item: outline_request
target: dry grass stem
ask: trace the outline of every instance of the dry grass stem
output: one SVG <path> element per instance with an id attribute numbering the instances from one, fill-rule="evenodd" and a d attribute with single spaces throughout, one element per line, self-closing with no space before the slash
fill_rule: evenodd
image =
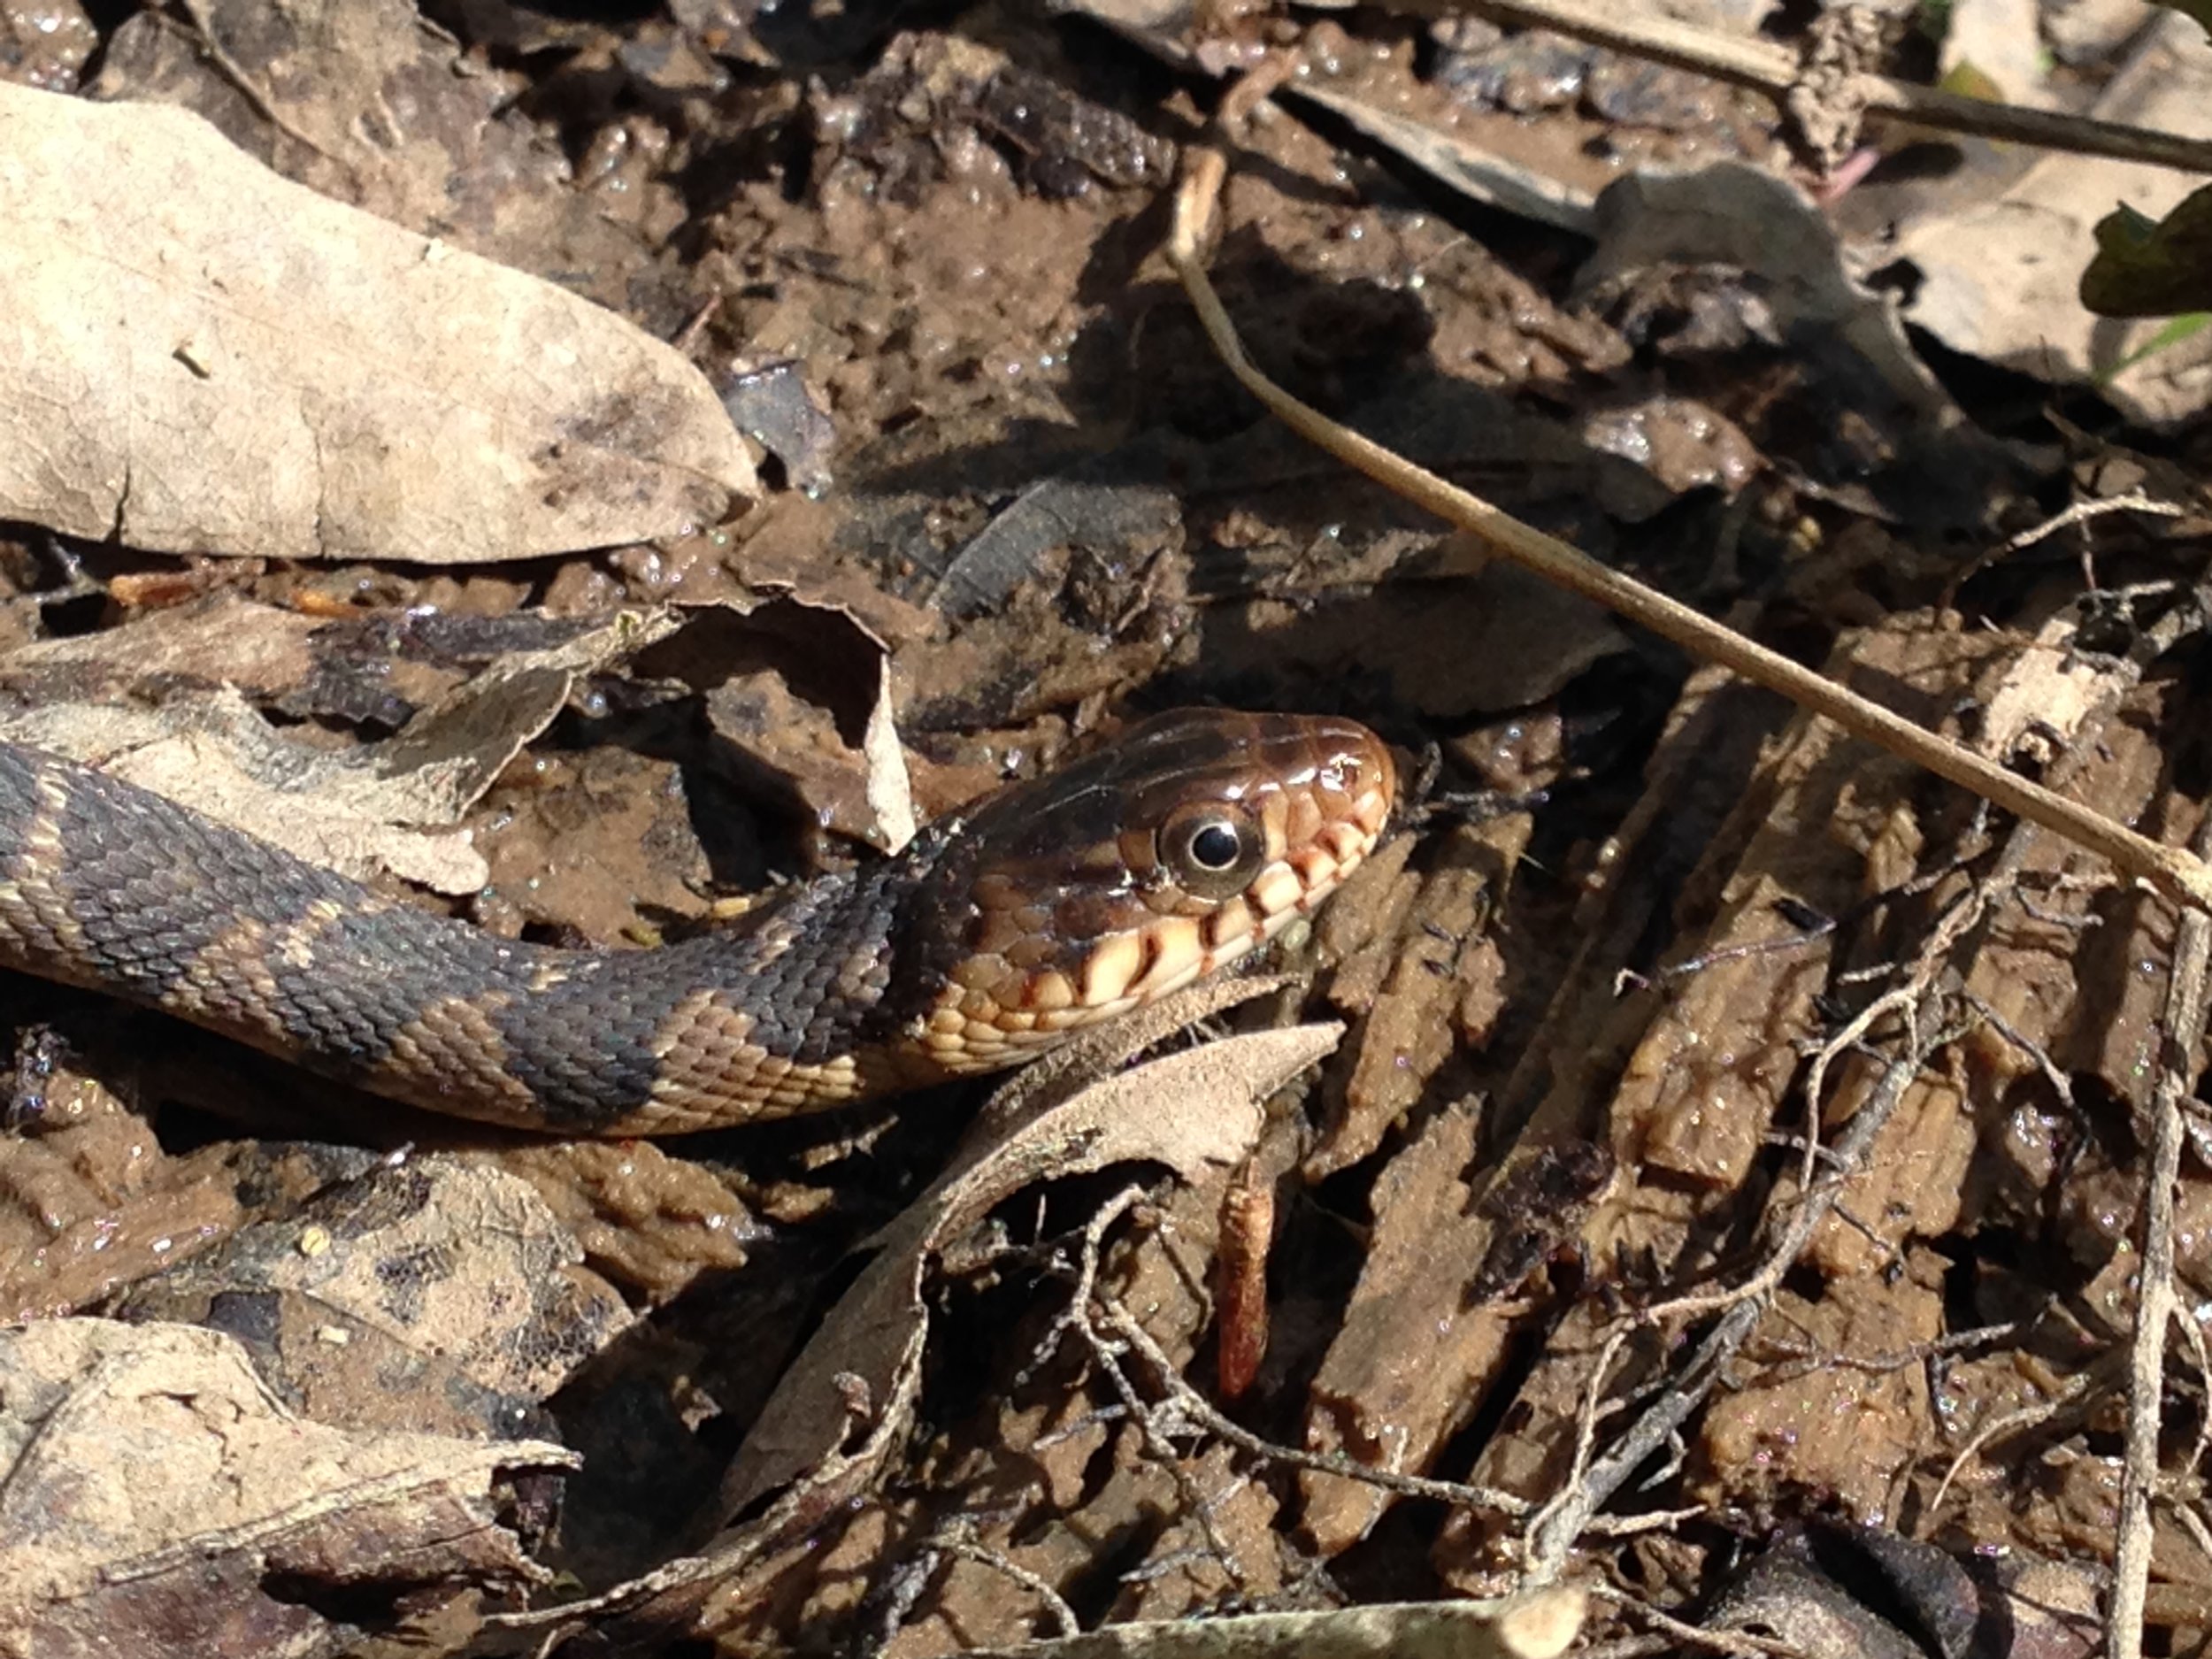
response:
<path id="1" fill-rule="evenodd" d="M 1604 47 L 1744 85 L 1782 100 L 1799 81 L 1800 58 L 1791 48 L 1596 0 L 1469 0 L 1464 9 L 1496 21 L 1546 28 Z M 1867 112 L 1898 116 L 1923 127 L 2081 154 L 2103 156 L 2195 173 L 2212 173 L 2212 142 L 2122 124 L 1961 96 L 1887 76 L 1861 74 L 1853 85 Z"/>
<path id="2" fill-rule="evenodd" d="M 2189 850 L 2162 845 L 1943 738 L 1598 562 L 1326 417 L 1282 389 L 1251 364 L 1205 272 L 1202 254 L 1227 165 L 1218 150 L 1196 150 L 1176 196 L 1174 220 L 1165 250 L 1221 360 L 1245 388 L 1299 434 L 1363 473 L 1542 576 L 1837 725 L 2109 860 L 2126 874 L 2149 882 L 2178 902 L 2212 910 L 2212 869 Z"/>

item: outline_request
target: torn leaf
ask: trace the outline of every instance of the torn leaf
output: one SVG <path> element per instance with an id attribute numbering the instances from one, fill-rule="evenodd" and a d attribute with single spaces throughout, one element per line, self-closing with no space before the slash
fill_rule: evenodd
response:
<path id="1" fill-rule="evenodd" d="M 0 1412 L 0 1649 L 13 1653 L 293 1654 L 351 1647 L 363 1626 L 386 1622 L 410 1595 L 439 1587 L 511 1588 L 545 1578 L 503 1520 L 498 1489 L 512 1475 L 575 1468 L 574 1455 L 548 1442 L 465 1440 L 420 1432 L 351 1433 L 297 1418 L 262 1382 L 233 1338 L 197 1327 L 67 1318 L 0 1333 L 0 1372 L 11 1379 Z"/>

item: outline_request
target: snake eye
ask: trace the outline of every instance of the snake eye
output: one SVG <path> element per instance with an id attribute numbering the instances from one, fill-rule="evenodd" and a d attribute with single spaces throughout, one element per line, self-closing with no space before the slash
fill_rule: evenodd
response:
<path id="1" fill-rule="evenodd" d="M 1161 860 L 1174 880 L 1192 895 L 1205 899 L 1220 899 L 1242 889 L 1257 872 L 1265 856 L 1265 836 L 1256 823 L 1243 816 L 1211 804 L 1172 817 L 1161 833 Z"/>
<path id="2" fill-rule="evenodd" d="M 1209 822 L 1199 826 L 1191 834 L 1187 843 L 1190 857 L 1194 863 L 1211 872 L 1218 872 L 1233 867 L 1240 851 L 1240 841 L 1233 826 L 1222 822 Z"/>

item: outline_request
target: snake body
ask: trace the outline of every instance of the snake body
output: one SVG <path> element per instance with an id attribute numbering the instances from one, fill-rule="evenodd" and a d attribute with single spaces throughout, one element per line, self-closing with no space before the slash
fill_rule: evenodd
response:
<path id="1" fill-rule="evenodd" d="M 1159 717 L 1061 772 L 1009 787 L 924 832 L 899 856 L 784 891 L 719 930 L 654 949 L 574 950 L 505 940 L 389 898 L 145 790 L 34 749 L 0 743 L 0 964 L 164 1010 L 323 1073 L 434 1111 L 567 1134 L 670 1134 L 804 1112 L 1017 1064 L 1081 1026 L 1176 988 L 1250 951 L 1328 895 L 1372 849 L 1386 824 L 1395 784 L 1388 750 L 1361 726 L 1330 718 L 1188 710 Z"/>

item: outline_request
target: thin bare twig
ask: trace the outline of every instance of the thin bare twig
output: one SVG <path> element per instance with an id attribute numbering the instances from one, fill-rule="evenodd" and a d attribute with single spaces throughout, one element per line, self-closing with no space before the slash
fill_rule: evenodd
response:
<path id="1" fill-rule="evenodd" d="M 2117 495 L 2078 501 L 2041 522 L 2016 534 L 2000 548 L 1998 557 L 2025 549 L 2061 530 L 2116 511 L 2135 511 L 2155 517 L 2179 518 L 2186 510 L 2179 503 L 2152 496 L 2139 490 Z"/>
<path id="2" fill-rule="evenodd" d="M 1800 1169 L 1800 1201 L 1755 1274 L 1743 1283 L 1724 1291 L 1684 1296 L 1647 1307 L 1634 1316 L 1642 1325 L 1695 1317 L 1753 1303 L 1763 1310 L 1824 1217 L 1832 1210 L 1864 1153 L 1926 1056 L 1950 1035 L 1940 1021 L 1942 998 L 1934 985 L 1951 951 L 1988 910 L 1987 897 L 1978 890 L 1975 897 L 1949 910 L 1921 949 L 1908 984 L 1884 995 L 1826 1041 L 1814 1057 L 1804 1090 L 1809 1120 L 1816 1127 L 1828 1067 L 1844 1053 L 1856 1048 L 1867 1030 L 1882 1017 L 1897 1012 L 1908 1016 L 1911 1037 L 1905 1055 L 1891 1062 L 1872 1094 L 1854 1115 L 1834 1148 L 1826 1150 L 1827 1171 L 1819 1173 L 1824 1153 L 1816 1136 L 1807 1136 Z"/>
<path id="3" fill-rule="evenodd" d="M 2172 1505 L 2172 1511 L 2180 1525 L 2188 1532 L 2200 1549 L 2208 1555 L 2212 1555 L 2212 1527 L 2192 1503 L 2179 1502 Z M 2189 1322 L 2185 1320 L 2181 1323 L 2185 1329 Z"/>
<path id="4" fill-rule="evenodd" d="M 1948 607 L 1969 580 L 2013 555 L 2036 544 L 2060 531 L 2116 512 L 2132 511 L 2155 517 L 2178 518 L 2186 511 L 2177 503 L 2136 491 L 2113 496 L 2080 500 L 1970 561 L 1947 580 L 1939 603 Z M 2088 556 L 2085 548 L 2083 556 L 2085 565 Z"/>
<path id="5" fill-rule="evenodd" d="M 2099 1371 L 2094 1367 L 2065 1378 L 2057 1392 L 2050 1397 L 1999 1415 L 1977 1426 L 1954 1456 L 1924 1509 L 1931 1517 L 1939 1513 L 1949 1489 L 1969 1462 L 1994 1442 L 2008 1436 L 2047 1422 L 2081 1402 L 2099 1383 Z"/>
<path id="6" fill-rule="evenodd" d="M 1517 25 L 1544 27 L 1605 47 L 1754 88 L 1779 100 L 1790 91 L 1801 73 L 1798 54 L 1784 44 L 1707 28 L 1605 0 L 1465 0 L 1453 7 Z M 1853 84 L 1867 111 L 1902 117 L 1920 126 L 2082 154 L 2103 156 L 2195 173 L 2212 173 L 2212 142 L 2113 122 L 1978 99 L 1884 76 L 1862 73 Z"/>
<path id="7" fill-rule="evenodd" d="M 2046 1049 L 2013 1026 L 1985 999 L 1970 991 L 1963 994 L 1963 999 L 1982 1022 L 2014 1048 L 2033 1060 L 2060 1103 L 2070 1112 L 2076 1105 L 2070 1079 L 2058 1066 Z"/>
<path id="8" fill-rule="evenodd" d="M 1198 1487 L 1171 1441 L 1173 1429 L 1138 1394 L 1109 1343 L 1102 1340 L 1090 1319 L 1092 1305 L 1114 1306 L 1096 1286 L 1104 1233 L 1115 1221 L 1143 1201 L 1142 1189 L 1132 1186 L 1100 1209 L 1085 1227 L 1075 1292 L 1061 1322 L 1078 1332 L 1090 1345 L 1094 1359 L 1136 1425 L 1147 1448 L 1176 1486 L 1191 1517 L 1203 1533 L 1217 1565 L 1233 1586 L 1241 1592 L 1249 1582 L 1233 1545 L 1216 1525 L 1207 1494 Z M 1173 1368 L 1147 1334 L 1129 1321 L 1146 1352 L 1145 1356 L 1173 1376 Z M 1117 1328 L 1127 1341 L 1130 1333 Z"/>
<path id="9" fill-rule="evenodd" d="M 1082 1633 L 1081 1621 L 1069 1604 L 1048 1581 L 1002 1555 L 972 1540 L 941 1535 L 929 1540 L 925 1548 L 974 1562 L 1001 1574 L 1038 1598 L 1056 1627 L 1056 1634 L 1064 1639 Z"/>
<path id="10" fill-rule="evenodd" d="M 1106 1327 L 1145 1358 L 1180 1425 L 1209 1434 L 1266 1462 L 1358 1481 L 1403 1496 L 1432 1499 L 1458 1508 L 1494 1510 L 1515 1517 L 1527 1513 L 1528 1501 L 1509 1492 L 1381 1470 L 1339 1454 L 1317 1453 L 1267 1440 L 1223 1416 L 1184 1379 L 1166 1354 L 1124 1307 L 1103 1298 L 1097 1303 Z"/>
<path id="11" fill-rule="evenodd" d="M 1527 1585 L 1542 1585 L 1555 1579 L 1593 1517 L 1651 1455 L 1673 1439 L 1717 1381 L 1721 1368 L 1744 1344 L 1763 1317 L 1781 1279 L 1841 1194 L 1846 1171 L 1856 1167 L 1920 1071 L 1942 1026 L 1943 995 L 1934 987 L 1945 953 L 1932 941 L 1915 972 L 1922 992 L 1910 1011 L 1909 1039 L 1847 1124 L 1834 1149 L 1840 1168 L 1802 1193 L 1799 1202 L 1775 1229 L 1777 1236 L 1761 1271 L 1745 1286 L 1719 1296 L 1680 1299 L 1661 1310 L 1694 1312 L 1725 1308 L 1713 1329 L 1653 1402 L 1572 1489 L 1566 1502 L 1554 1504 L 1526 1535 Z"/>
<path id="12" fill-rule="evenodd" d="M 1594 1598 L 1611 1602 L 1636 1620 L 1647 1624 L 1679 1645 L 1733 1655 L 1737 1659 L 1803 1659 L 1804 1650 L 1793 1643 L 1741 1632 L 1710 1630 L 1677 1619 L 1641 1599 L 1607 1585 L 1593 1584 L 1586 1587 Z"/>
<path id="13" fill-rule="evenodd" d="M 1623 1322 L 1609 1332 L 1590 1365 L 1587 1382 L 1578 1409 L 1575 1444 L 1566 1477 L 1523 1531 L 1529 1538 L 1546 1532 L 1555 1511 L 1573 1502 L 1575 1494 L 1583 1489 L 1595 1451 L 1598 1423 L 1604 1413 L 1605 1391 L 1611 1376 L 1613 1364 L 1630 1333 L 1630 1327 Z"/>
<path id="14" fill-rule="evenodd" d="M 2130 1394 L 2107 1650 L 2113 1659 L 2139 1659 L 2152 1545 L 2150 1506 L 2159 1483 L 2158 1442 L 2162 1410 L 2166 1332 L 2177 1306 L 2173 1279 L 2175 1199 L 2184 1130 L 2181 1102 L 2190 1091 L 2208 1021 L 2208 962 L 2212 959 L 2212 918 L 2185 910 L 2179 919 L 2165 1014 L 2164 1052 L 2153 1103 L 2151 1156 L 2146 1179 L 2140 1269 L 2130 1357 Z M 2207 820 L 2195 837 L 2200 848 L 2212 842 L 2212 820 Z"/>
<path id="15" fill-rule="evenodd" d="M 1128 1310 L 1097 1289 L 1098 1246 L 1107 1227 L 1141 1199 L 1141 1189 L 1130 1188 L 1100 1209 L 1087 1226 L 1075 1291 L 1061 1322 L 1081 1337 L 1154 1449 L 1172 1457 L 1171 1437 L 1179 1432 L 1202 1432 L 1266 1463 L 1356 1480 L 1404 1496 L 1432 1499 L 1459 1508 L 1497 1510 L 1513 1516 L 1526 1515 L 1531 1505 L 1517 1494 L 1378 1469 L 1340 1454 L 1317 1453 L 1266 1440 L 1228 1418 L 1187 1383 L 1168 1355 Z M 1145 1362 L 1164 1399 L 1157 1407 L 1142 1401 L 1119 1364 L 1119 1355 L 1106 1331 Z"/>
<path id="16" fill-rule="evenodd" d="M 2197 1371 L 2200 1402 L 2212 1402 L 2212 1350 L 2208 1350 L 2203 1332 L 2195 1319 L 2185 1317 L 2175 1322 L 2191 1352 Z M 2203 1467 L 2208 1448 L 2212 1448 L 2212 1421 L 2208 1421 L 2202 1409 L 2197 1413 L 2197 1430 L 2191 1451 L 2179 1465 L 2185 1470 L 2195 1471 Z M 2212 1556 L 2212 1549 L 2208 1549 L 2208 1556 Z"/>

